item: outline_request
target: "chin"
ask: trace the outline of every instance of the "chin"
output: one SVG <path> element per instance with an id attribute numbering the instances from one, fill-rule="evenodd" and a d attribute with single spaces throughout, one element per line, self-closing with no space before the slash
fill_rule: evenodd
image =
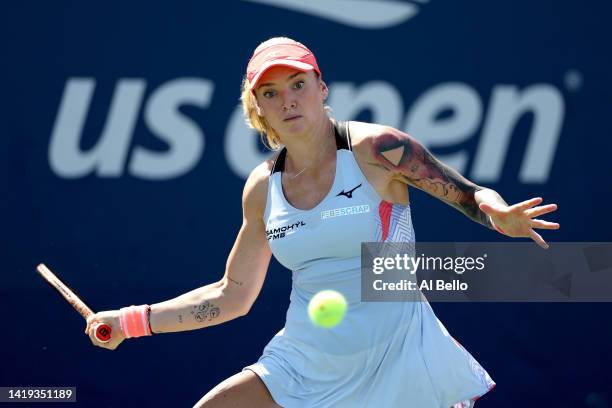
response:
<path id="1" fill-rule="evenodd" d="M 291 134 L 301 134 L 306 132 L 307 128 L 306 123 L 302 120 L 305 118 L 301 118 L 291 123 L 287 123 L 286 126 L 286 131 Z"/>

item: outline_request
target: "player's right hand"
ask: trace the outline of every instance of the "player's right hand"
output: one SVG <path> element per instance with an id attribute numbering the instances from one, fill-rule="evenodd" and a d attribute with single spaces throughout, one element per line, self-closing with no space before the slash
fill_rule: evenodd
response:
<path id="1" fill-rule="evenodd" d="M 93 345 L 110 350 L 114 350 L 125 340 L 119 322 L 119 310 L 115 310 L 109 311 L 100 312 L 90 316 L 87 320 L 87 324 L 85 332 L 89 337 Z M 111 327 L 111 340 L 105 343 L 100 342 L 95 336 L 95 327 L 96 323 L 105 323 Z"/>

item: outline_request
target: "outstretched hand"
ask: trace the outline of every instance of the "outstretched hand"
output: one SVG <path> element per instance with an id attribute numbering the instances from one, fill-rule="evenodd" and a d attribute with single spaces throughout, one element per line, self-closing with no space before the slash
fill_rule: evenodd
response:
<path id="1" fill-rule="evenodd" d="M 529 237 L 541 247 L 547 249 L 549 246 L 540 235 L 534 230 L 535 228 L 556 230 L 560 228 L 559 224 L 534 218 L 557 210 L 557 204 L 552 204 L 537 206 L 544 200 L 540 197 L 536 197 L 510 206 L 493 205 L 486 203 L 480 203 L 479 208 L 490 217 L 494 227 L 502 233 L 511 237 Z"/>

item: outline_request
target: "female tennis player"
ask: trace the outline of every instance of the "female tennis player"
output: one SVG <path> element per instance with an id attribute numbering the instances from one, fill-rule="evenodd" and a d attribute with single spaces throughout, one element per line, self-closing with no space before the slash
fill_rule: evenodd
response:
<path id="1" fill-rule="evenodd" d="M 294 276 L 285 327 L 268 343 L 258 361 L 217 385 L 194 406 L 199 407 L 408 407 L 429 408 L 468 407 L 495 385 L 481 365 L 449 335 L 426 301 L 404 302 L 360 302 L 360 243 L 365 242 L 414 242 L 408 186 L 416 187 L 451 205 L 476 222 L 511 237 L 529 237 L 545 249 L 548 245 L 534 229 L 558 229 L 560 225 L 534 218 L 556 210 L 556 204 L 541 205 L 542 198 L 535 198 L 510 206 L 494 191 L 475 184 L 438 160 L 412 136 L 388 126 L 367 123 L 334 121 L 324 106 L 329 92 L 313 53 L 301 43 L 280 36 L 260 44 L 249 61 L 241 97 L 246 119 L 278 153 L 254 169 L 246 182 L 243 195 L 243 223 L 227 261 L 225 274 L 219 281 L 158 304 L 125 307 L 117 311 L 100 312 L 89 319 L 86 331 L 95 345 L 113 350 L 126 338 L 161 333 L 192 330 L 218 324 L 246 315 L 260 292 L 272 253 Z M 306 310 L 310 298 L 322 289 L 333 289 L 346 295 L 349 307 L 344 321 L 330 330 L 311 325 Z M 105 322 L 114 329 L 110 343 L 100 344 L 90 330 L 94 322 Z"/>

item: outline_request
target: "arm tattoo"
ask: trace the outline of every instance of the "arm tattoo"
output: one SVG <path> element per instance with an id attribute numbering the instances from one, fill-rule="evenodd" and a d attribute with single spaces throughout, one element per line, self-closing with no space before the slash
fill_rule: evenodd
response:
<path id="1" fill-rule="evenodd" d="M 207 320 L 210 321 L 215 318 L 219 316 L 220 312 L 220 308 L 212 304 L 208 301 L 204 301 L 203 303 L 197 306 L 194 306 L 192 311 L 190 312 L 194 317 L 197 322 L 203 322 Z"/>
<path id="2" fill-rule="evenodd" d="M 409 136 L 399 133 L 389 132 L 376 137 L 373 141 L 371 154 L 374 161 L 367 164 L 381 168 L 391 173 L 393 178 L 401 181 L 406 184 L 414 186 L 438 198 L 457 209 L 473 220 L 491 228 L 489 217 L 480 210 L 474 196 L 475 192 L 482 188 L 466 179 L 453 169 L 436 159 L 425 147 Z"/>
<path id="3" fill-rule="evenodd" d="M 228 276 L 227 279 L 233 283 L 239 286 L 242 286 L 243 284 L 243 282 L 240 282 L 235 280 Z"/>

